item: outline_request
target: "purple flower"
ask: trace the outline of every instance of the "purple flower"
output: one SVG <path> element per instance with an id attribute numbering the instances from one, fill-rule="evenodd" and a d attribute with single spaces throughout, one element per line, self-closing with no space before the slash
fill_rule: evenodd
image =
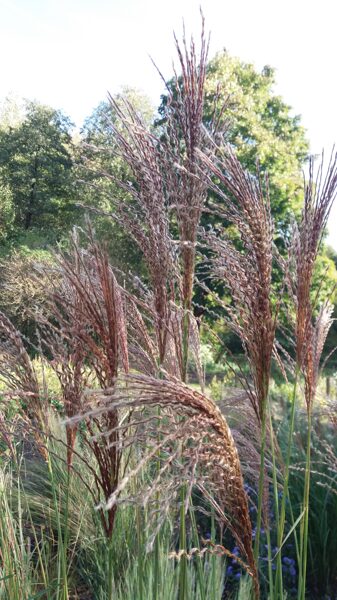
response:
<path id="1" fill-rule="evenodd" d="M 289 573 L 291 576 L 291 577 L 295 578 L 296 576 L 296 570 L 294 566 L 291 566 L 289 569 Z"/>

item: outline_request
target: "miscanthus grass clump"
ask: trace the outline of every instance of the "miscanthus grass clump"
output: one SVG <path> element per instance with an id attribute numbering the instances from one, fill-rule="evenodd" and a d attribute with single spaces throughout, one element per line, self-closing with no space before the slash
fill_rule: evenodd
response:
<path id="1" fill-rule="evenodd" d="M 310 544 L 312 447 L 313 420 L 323 348 L 333 318 L 328 298 L 318 307 L 319 292 L 313 293 L 314 266 L 337 186 L 337 163 L 334 155 L 324 173 L 323 162 L 314 180 L 314 162 L 310 160 L 309 179 L 305 184 L 303 212 L 282 250 L 276 248 L 267 176 L 245 172 L 220 126 L 227 107 L 216 107 L 213 120 L 204 121 L 205 84 L 208 46 L 203 27 L 199 52 L 193 40 L 176 42 L 179 69 L 168 87 L 164 117 L 158 129 L 148 129 L 131 103 L 110 101 L 116 119 L 107 120 L 112 142 L 108 148 L 91 147 L 85 167 L 95 172 L 98 163 L 89 159 L 102 151 L 119 157 L 127 167 L 128 180 L 121 179 L 108 169 L 95 173 L 116 183 L 124 193 L 111 216 L 139 247 L 148 277 L 142 282 L 136 273 L 122 273 L 111 264 L 106 248 L 96 239 L 93 225 L 74 229 L 66 251 L 55 253 L 53 262 L 47 268 L 37 264 L 34 276 L 46 282 L 45 298 L 34 314 L 37 342 L 33 348 L 4 315 L 0 315 L 0 375 L 4 385 L 0 429 L 3 452 L 1 500 L 3 507 L 0 536 L 0 597 L 17 599 L 20 586 L 28 597 L 62 598 L 213 599 L 232 597 L 276 600 L 294 596 L 301 600 L 308 596 L 308 548 Z M 239 338 L 245 358 L 245 367 L 230 362 L 241 388 L 224 388 L 224 396 L 219 403 L 207 393 L 200 349 L 203 335 L 216 338 L 214 315 Z M 271 400 L 271 373 L 274 368 L 292 389 L 286 427 L 275 428 L 275 406 Z M 194 300 L 197 285 L 208 298 L 209 321 L 205 330 Z M 58 383 L 57 411 L 50 401 L 47 374 L 53 371 Z M 306 430 L 306 443 L 300 447 L 295 436 L 297 414 Z M 332 443 L 328 447 L 330 482 L 336 462 Z M 36 375 L 32 353 L 37 354 L 42 365 L 42 378 Z M 220 223 L 216 226 L 201 227 L 208 215 Z M 331 410 L 324 412 L 324 427 L 333 422 Z M 198 375 L 198 388 L 188 382 L 192 370 Z M 294 492 L 291 483 L 297 470 L 302 474 Z"/>

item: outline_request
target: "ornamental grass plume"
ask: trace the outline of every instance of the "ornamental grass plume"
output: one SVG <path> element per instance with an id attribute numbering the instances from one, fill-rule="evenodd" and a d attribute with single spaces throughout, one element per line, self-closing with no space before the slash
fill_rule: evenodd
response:
<path id="1" fill-rule="evenodd" d="M 326 336 L 328 332 L 327 328 L 331 323 L 328 305 L 322 308 L 315 326 L 313 320 L 316 306 L 311 294 L 315 264 L 319 248 L 327 223 L 331 208 L 337 193 L 337 153 L 331 155 L 327 171 L 323 178 L 324 164 L 324 156 L 314 178 L 314 160 L 312 156 L 309 163 L 309 179 L 305 183 L 304 194 L 304 206 L 299 224 L 294 223 L 292 235 L 292 242 L 289 252 L 289 260 L 286 266 L 286 272 L 288 287 L 295 306 L 295 319 L 294 328 L 297 366 L 304 376 L 306 388 L 306 400 L 308 412 L 310 411 L 313 403 L 316 389 L 318 367 Z"/>
<path id="2" fill-rule="evenodd" d="M 125 198 L 118 202 L 113 216 L 135 240 L 142 252 L 147 266 L 153 295 L 153 302 L 157 317 L 156 326 L 159 350 L 159 365 L 164 364 L 166 346 L 172 302 L 183 308 L 180 314 L 183 345 L 182 368 L 181 378 L 186 381 L 190 330 L 194 325 L 190 323 L 195 269 L 197 232 L 207 193 L 207 183 L 197 176 L 198 147 L 202 146 L 205 152 L 210 145 L 203 121 L 206 70 L 208 47 L 204 31 L 204 21 L 202 17 L 202 30 L 199 56 L 193 38 L 188 47 L 184 34 L 182 46 L 175 39 L 181 74 L 175 73 L 174 80 L 167 85 L 167 96 L 164 102 L 163 117 L 158 128 L 159 136 L 147 128 L 137 112 L 126 99 L 121 103 L 109 97 L 116 118 L 114 122 L 107 117 L 107 123 L 113 135 L 113 153 L 119 156 L 129 168 L 131 181 L 120 180 L 112 173 L 106 171 L 99 174 L 116 182 L 125 193 Z M 175 214 L 179 240 L 174 240 L 170 231 L 171 213 Z M 220 121 L 215 115 L 208 128 L 216 131 Z"/>
<path id="3" fill-rule="evenodd" d="M 260 426 L 260 464 L 257 509 L 257 520 L 254 552 L 256 562 L 259 555 L 262 514 L 268 520 L 267 502 L 268 492 L 265 475 L 265 462 L 267 431 L 268 398 L 271 363 L 274 347 L 276 323 L 276 312 L 272 306 L 271 283 L 273 255 L 273 223 L 271 215 L 267 179 L 263 183 L 259 176 L 254 176 L 245 171 L 230 147 L 226 147 L 222 150 L 214 144 L 214 152 L 212 158 L 200 152 L 200 159 L 212 175 L 207 178 L 210 188 L 218 197 L 218 204 L 210 209 L 233 227 L 237 239 L 231 239 L 223 226 L 219 235 L 212 231 L 204 232 L 203 236 L 207 249 L 211 251 L 209 272 L 217 282 L 222 282 L 230 293 L 231 301 L 227 302 L 217 298 L 225 311 L 226 324 L 240 337 L 250 368 L 252 383 L 246 378 L 242 380 Z M 214 176 L 219 183 L 213 182 Z M 199 177 L 205 177 L 202 171 Z"/>
<path id="4" fill-rule="evenodd" d="M 182 48 L 175 36 L 176 50 L 178 55 L 181 75 L 176 74 L 171 85 L 167 87 L 168 95 L 164 116 L 165 124 L 163 135 L 169 162 L 171 158 L 176 167 L 166 172 L 166 177 L 169 193 L 169 202 L 176 214 L 179 231 L 180 250 L 181 254 L 183 287 L 182 293 L 184 309 L 190 310 L 192 301 L 194 281 L 195 259 L 197 232 L 207 193 L 207 186 L 201 179 L 196 177 L 198 157 L 197 152 L 198 147 L 205 147 L 206 136 L 204 131 L 203 120 L 206 70 L 209 42 L 205 40 L 204 21 L 202 17 L 202 27 L 200 53 L 198 58 L 193 37 L 188 48 L 184 32 Z"/>
<path id="5" fill-rule="evenodd" d="M 46 411 L 47 404 L 44 392 L 40 387 L 34 367 L 26 349 L 24 345 L 22 337 L 8 318 L 2 313 L 0 313 L 0 378 L 5 384 L 8 391 L 8 395 L 20 399 L 22 415 L 26 423 L 33 425 L 33 434 L 39 451 L 45 460 L 47 456 L 46 450 L 42 442 L 41 431 L 48 431 L 48 423 Z"/>
<path id="6" fill-rule="evenodd" d="M 112 271 L 106 254 L 93 238 L 92 232 L 89 232 L 89 244 L 85 250 L 80 247 L 77 235 L 72 235 L 70 256 L 61 255 L 57 256 L 57 286 L 51 289 L 48 307 L 52 321 L 58 323 L 48 330 L 44 320 L 45 336 L 45 346 L 52 355 L 51 364 L 58 375 L 62 390 L 67 421 L 68 431 L 77 432 L 76 422 L 71 420 L 74 416 L 88 411 L 90 407 L 85 402 L 84 389 L 88 382 L 91 369 L 102 389 L 111 388 L 114 384 L 120 368 L 126 373 L 129 368 L 126 327 L 122 291 Z M 120 474 L 122 456 L 120 446 L 119 415 L 118 410 L 111 406 L 98 415 L 85 419 L 85 430 L 82 436 L 85 443 L 95 458 L 99 475 L 95 479 L 97 489 L 97 503 L 103 497 L 106 501 L 117 487 Z M 101 510 L 101 517 L 104 529 L 108 538 L 112 537 L 115 515 L 115 507 L 107 513 Z M 94 407 L 98 406 L 93 395 Z"/>
<path id="7" fill-rule="evenodd" d="M 203 233 L 204 242 L 211 251 L 209 271 L 214 280 L 224 283 L 231 296 L 231 303 L 226 303 L 219 299 L 227 315 L 226 323 L 240 338 L 250 366 L 253 382 L 253 387 L 246 381 L 247 392 L 259 422 L 263 419 L 268 392 L 271 362 L 274 345 L 276 321 L 271 298 L 271 283 L 273 252 L 273 224 L 271 216 L 267 181 L 264 188 L 261 180 L 244 171 L 240 163 L 230 148 L 224 148 L 221 158 L 210 158 L 200 153 L 202 160 L 220 183 L 216 184 L 209 179 L 210 188 L 218 196 L 218 203 L 209 209 L 233 226 L 237 236 L 233 239 L 223 226 L 218 233 L 211 230 Z"/>
<path id="8" fill-rule="evenodd" d="M 169 317 L 169 293 L 176 284 L 175 259 L 176 253 L 169 230 L 169 225 L 164 175 L 163 171 L 164 167 L 163 153 L 158 141 L 146 128 L 140 117 L 128 102 L 124 99 L 124 111 L 111 97 L 110 100 L 114 110 L 119 118 L 119 125 L 110 124 L 113 133 L 117 151 L 130 168 L 134 181 L 126 183 L 120 180 L 116 182 L 127 194 L 126 200 L 120 202 L 116 208 L 116 217 L 123 227 L 135 240 L 143 254 L 149 273 L 153 297 L 154 308 L 157 316 L 156 329 L 160 359 L 162 363 L 165 353 L 167 324 Z"/>
<path id="9" fill-rule="evenodd" d="M 205 177 L 199 177 L 200 162 L 199 147 L 207 155 L 214 150 L 210 137 L 217 135 L 221 128 L 221 118 L 224 107 L 216 114 L 216 109 L 207 125 L 203 120 L 204 114 L 205 88 L 209 42 L 205 36 L 204 19 L 202 14 L 202 28 L 199 55 L 192 37 L 188 47 L 184 31 L 181 45 L 175 36 L 175 41 L 181 74 L 175 73 L 173 79 L 167 87 L 168 94 L 163 109 L 162 143 L 165 148 L 167 157 L 166 164 L 172 167 L 166 169 L 166 185 L 168 190 L 169 206 L 175 215 L 179 234 L 180 262 L 182 284 L 181 305 L 184 310 L 182 330 L 183 350 L 183 381 L 186 381 L 188 357 L 190 345 L 192 302 L 194 292 L 197 238 L 200 221 L 208 194 L 207 165 L 203 164 Z"/>
<path id="10" fill-rule="evenodd" d="M 151 538 L 153 542 L 174 500 L 178 500 L 183 484 L 186 490 L 184 511 L 189 507 L 192 490 L 199 489 L 202 494 L 205 512 L 207 503 L 212 507 L 220 525 L 228 527 L 236 541 L 247 570 L 253 578 L 256 591 L 258 595 L 258 583 L 257 570 L 252 549 L 252 532 L 247 501 L 238 454 L 232 435 L 225 418 L 214 402 L 203 394 L 193 390 L 178 380 L 169 377 L 163 371 L 161 379 L 136 374 L 120 377 L 113 390 L 106 390 L 102 399 L 103 406 L 99 411 L 111 406 L 132 412 L 130 420 L 119 426 L 126 431 L 122 438 L 125 446 L 139 447 L 139 459 L 134 467 L 128 470 L 103 508 L 110 508 L 119 503 L 142 503 L 154 516 L 156 525 Z M 160 459 L 159 467 L 149 485 L 138 487 L 133 494 L 130 482 L 159 455 Z M 160 408 L 160 413 L 152 411 L 153 407 Z M 158 506 L 158 492 L 162 501 Z"/>
<path id="11" fill-rule="evenodd" d="M 92 378 L 85 363 L 86 357 L 86 353 L 77 331 L 75 331 L 77 324 L 77 329 L 82 326 L 80 322 L 77 322 L 72 329 L 72 336 L 69 335 L 68 322 L 64 320 L 64 315 L 59 312 L 57 323 L 55 325 L 55 311 L 49 319 L 41 313 L 37 316 L 42 349 L 50 357 L 49 364 L 57 375 L 60 384 L 64 413 L 66 417 L 70 419 L 84 410 L 83 399 L 83 393 Z M 66 426 L 67 464 L 69 470 L 72 466 L 72 462 L 75 444 L 78 431 L 78 425 L 68 422 Z"/>
<path id="12" fill-rule="evenodd" d="M 71 249 L 69 257 L 61 254 L 56 257 L 58 265 L 57 270 L 61 284 L 52 290 L 50 297 L 53 309 L 53 313 L 67 329 L 68 337 L 80 339 L 86 351 L 86 358 L 93 369 L 100 385 L 104 388 L 112 386 L 118 373 L 119 365 L 126 371 L 129 371 L 126 326 L 124 311 L 123 292 L 117 281 L 109 263 L 108 255 L 94 239 L 92 231 L 89 230 L 88 246 L 84 250 L 79 243 L 78 236 L 74 234 L 71 239 Z"/>
<path id="13" fill-rule="evenodd" d="M 305 377 L 305 396 L 309 411 L 316 395 L 318 382 L 321 369 L 321 360 L 323 351 L 328 334 L 333 321 L 332 315 L 334 306 L 328 302 L 325 302 L 320 308 L 320 309 L 313 326 L 312 339 L 312 348 L 309 352 L 306 360 Z"/>
<path id="14" fill-rule="evenodd" d="M 337 193 L 337 153 L 332 153 L 325 176 L 323 176 L 324 166 L 324 156 L 314 178 L 314 160 L 312 156 L 309 163 L 309 178 L 304 187 L 304 206 L 299 224 L 294 224 L 293 233 L 288 260 L 285 264 L 286 279 L 295 310 L 294 331 L 296 358 L 296 371 L 292 412 L 289 439 L 293 429 L 296 388 L 298 376 L 302 373 L 305 384 L 305 398 L 308 418 L 305 479 L 303 498 L 303 520 L 301 524 L 300 539 L 299 583 L 298 600 L 304 600 L 306 591 L 309 507 L 311 459 L 311 442 L 312 412 L 317 386 L 320 361 L 323 348 L 331 323 L 331 309 L 327 303 L 321 309 L 314 324 L 314 316 L 318 293 L 316 299 L 312 300 L 312 285 L 316 258 L 332 205 Z"/>

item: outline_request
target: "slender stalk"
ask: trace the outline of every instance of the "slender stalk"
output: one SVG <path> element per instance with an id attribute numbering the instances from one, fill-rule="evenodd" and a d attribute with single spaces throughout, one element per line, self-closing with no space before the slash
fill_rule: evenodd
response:
<path id="1" fill-rule="evenodd" d="M 107 600 L 113 600 L 113 540 L 111 536 L 108 540 L 108 583 L 108 593 Z"/>
<path id="2" fill-rule="evenodd" d="M 138 565 L 138 596 L 139 600 L 143 600 L 143 543 L 141 509 L 137 505 L 136 510 L 137 536 Z"/>
<path id="3" fill-rule="evenodd" d="M 67 470 L 66 494 L 65 511 L 65 518 L 64 539 L 64 544 L 65 560 L 67 564 L 67 560 L 66 557 L 68 548 L 69 524 L 68 522 L 69 518 L 69 496 L 71 477 L 71 472 L 69 467 Z M 68 574 L 68 568 L 67 570 L 67 576 Z"/>
<path id="4" fill-rule="evenodd" d="M 277 544 L 279 549 L 281 548 L 283 540 L 285 523 L 286 503 L 288 498 L 289 480 L 289 472 L 291 457 L 293 436 L 295 420 L 295 410 L 299 372 L 298 366 L 296 367 L 294 384 L 293 388 L 291 410 L 289 426 L 287 449 L 285 466 L 283 490 L 279 522 L 277 530 Z M 282 550 L 279 550 L 277 559 L 277 569 L 276 574 L 277 590 L 280 594 L 280 598 L 283 598 L 282 571 Z"/>
<path id="5" fill-rule="evenodd" d="M 196 557 L 197 574 L 200 596 L 200 600 L 206 600 L 205 580 L 202 565 L 203 565 L 201 557 L 198 553 Z M 196 521 L 191 498 L 191 502 L 190 515 L 192 528 L 193 540 L 193 544 L 200 550 L 200 545 Z"/>
<path id="6" fill-rule="evenodd" d="M 268 562 L 268 568 L 269 590 L 269 600 L 274 600 L 274 587 L 273 582 L 272 561 L 271 541 L 269 528 L 267 528 L 266 534 L 267 538 L 267 542 Z"/>
<path id="7" fill-rule="evenodd" d="M 63 535 L 60 517 L 62 513 L 62 507 L 58 504 L 56 492 L 56 486 L 52 464 L 50 454 L 47 452 L 47 462 L 51 484 L 55 511 L 57 517 L 58 539 L 58 570 L 57 593 L 57 599 L 62 600 L 68 600 L 69 596 L 67 570 L 67 549 L 65 545 L 66 539 L 66 533 Z M 67 513 L 66 515 L 66 521 L 67 519 Z"/>
<path id="8" fill-rule="evenodd" d="M 294 536 L 296 555 L 297 563 L 299 566 L 300 562 L 300 549 L 296 528 L 294 530 Z M 292 526 L 293 528 L 295 521 L 292 506 L 290 502 L 289 503 L 289 508 L 291 519 Z"/>
<path id="9" fill-rule="evenodd" d="M 185 503 L 185 497 L 186 491 L 184 485 L 182 485 L 181 490 L 180 499 L 181 497 L 180 518 L 180 550 L 186 550 L 187 546 L 186 533 L 186 526 Z M 179 600 L 187 600 L 187 558 L 185 554 L 183 554 L 180 560 L 179 587 Z"/>
<path id="10" fill-rule="evenodd" d="M 278 495 L 277 472 L 274 440 L 272 419 L 270 402 L 268 406 L 269 418 L 270 434 L 272 455 L 273 471 L 273 488 L 274 492 L 275 514 L 276 523 L 277 531 L 279 530 L 279 502 Z M 273 588 L 272 556 L 270 536 L 269 531 L 267 532 L 268 552 L 269 577 L 270 599 L 274 598 L 274 591 L 275 591 L 275 598 L 278 599 L 278 587 L 277 576 L 275 582 L 275 590 Z M 282 579 L 281 580 L 281 588 L 280 586 L 281 596 L 279 597 L 283 598 Z"/>
<path id="11" fill-rule="evenodd" d="M 182 351 L 183 349 L 183 355 L 182 360 L 183 361 L 182 368 L 182 381 L 186 383 L 187 379 L 187 369 L 188 365 L 189 345 L 189 308 L 184 307 L 183 328 L 183 340 L 182 344 L 183 346 Z"/>
<path id="12" fill-rule="evenodd" d="M 187 376 L 187 371 L 189 348 L 189 316 L 188 309 L 190 302 L 185 300 L 184 306 L 183 329 L 183 338 L 182 342 L 183 348 L 183 355 L 182 378 L 183 382 L 186 382 Z M 186 490 L 184 484 L 181 489 L 180 502 L 181 502 L 180 515 L 180 535 L 179 544 L 180 550 L 187 551 L 186 526 L 185 501 Z M 187 597 L 187 557 L 183 552 L 180 562 L 179 589 L 179 600 L 185 600 Z"/>
<path id="13" fill-rule="evenodd" d="M 159 531 L 155 539 L 154 556 L 154 568 L 153 591 L 153 600 L 159 600 L 160 590 L 160 537 Z M 157 506 L 159 506 L 160 501 L 159 494 L 157 494 Z M 159 457 L 157 461 L 159 464 Z"/>
<path id="14" fill-rule="evenodd" d="M 216 578 L 216 563 L 217 559 L 214 553 L 211 557 L 212 569 L 212 600 L 217 600 Z M 215 520 L 214 509 L 212 506 L 211 528 L 211 539 L 214 544 L 216 543 L 216 535 Z"/>
<path id="15" fill-rule="evenodd" d="M 154 568 L 153 591 L 153 600 L 159 600 L 160 590 L 160 577 L 161 573 L 160 571 L 161 567 L 160 558 L 160 532 L 158 532 L 155 539 L 154 556 Z M 156 467 L 157 475 L 160 473 L 161 463 L 160 451 L 159 450 L 156 459 Z M 157 491 L 156 498 L 157 509 L 159 509 L 160 501 L 160 495 Z M 157 411 L 158 419 L 159 424 L 160 412 L 160 408 L 158 407 Z M 160 441 L 160 436 L 158 432 L 157 438 L 158 444 Z M 159 373 L 159 379 L 161 376 L 159 371 Z"/>
<path id="16" fill-rule="evenodd" d="M 299 554 L 298 568 L 299 572 L 298 579 L 298 599 L 301 599 L 303 580 L 303 544 L 304 522 L 304 518 L 303 518 L 300 525 Z M 303 504 L 301 504 L 301 509 L 303 509 Z"/>
<path id="17" fill-rule="evenodd" d="M 258 563 L 260 543 L 261 528 L 262 520 L 263 497 L 264 485 L 265 455 L 266 437 L 266 415 L 267 397 L 262 408 L 261 431 L 261 439 L 260 462 L 259 482 L 258 491 L 258 505 L 257 520 L 255 541 L 254 550 L 254 556 L 256 563 Z"/>
<path id="18" fill-rule="evenodd" d="M 298 593 L 298 600 L 305 600 L 306 586 L 307 561 L 308 547 L 308 531 L 309 509 L 310 483 L 311 457 L 311 434 L 312 412 L 312 408 L 309 406 L 308 419 L 307 444 L 305 477 L 304 488 L 303 507 L 304 513 L 300 552 L 301 558 L 301 573 L 300 582 Z"/>

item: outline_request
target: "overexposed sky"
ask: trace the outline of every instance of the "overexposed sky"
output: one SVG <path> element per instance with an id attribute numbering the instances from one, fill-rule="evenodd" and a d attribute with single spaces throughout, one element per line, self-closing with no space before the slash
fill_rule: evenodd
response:
<path id="1" fill-rule="evenodd" d="M 149 58 L 149 53 L 167 78 L 171 77 L 174 52 L 172 32 L 181 33 L 183 17 L 188 32 L 193 32 L 197 38 L 200 29 L 199 0 L 172 0 L 165 2 L 154 0 L 0 0 L 0 101 L 10 93 L 39 101 L 61 109 L 79 126 L 97 104 L 106 97 L 107 90 L 113 93 L 125 85 L 139 88 L 146 93 L 157 107 L 163 86 Z M 276 69 L 277 84 L 275 89 L 293 109 L 294 114 L 302 114 L 302 122 L 307 130 L 312 152 L 318 153 L 324 148 L 329 152 L 337 138 L 337 85 L 336 78 L 337 46 L 337 0 L 208 0 L 201 2 L 207 26 L 211 31 L 210 57 L 225 46 L 231 54 L 254 64 L 259 70 L 267 63 Z M 337 250 L 337 205 L 330 220 L 330 241 Z"/>

